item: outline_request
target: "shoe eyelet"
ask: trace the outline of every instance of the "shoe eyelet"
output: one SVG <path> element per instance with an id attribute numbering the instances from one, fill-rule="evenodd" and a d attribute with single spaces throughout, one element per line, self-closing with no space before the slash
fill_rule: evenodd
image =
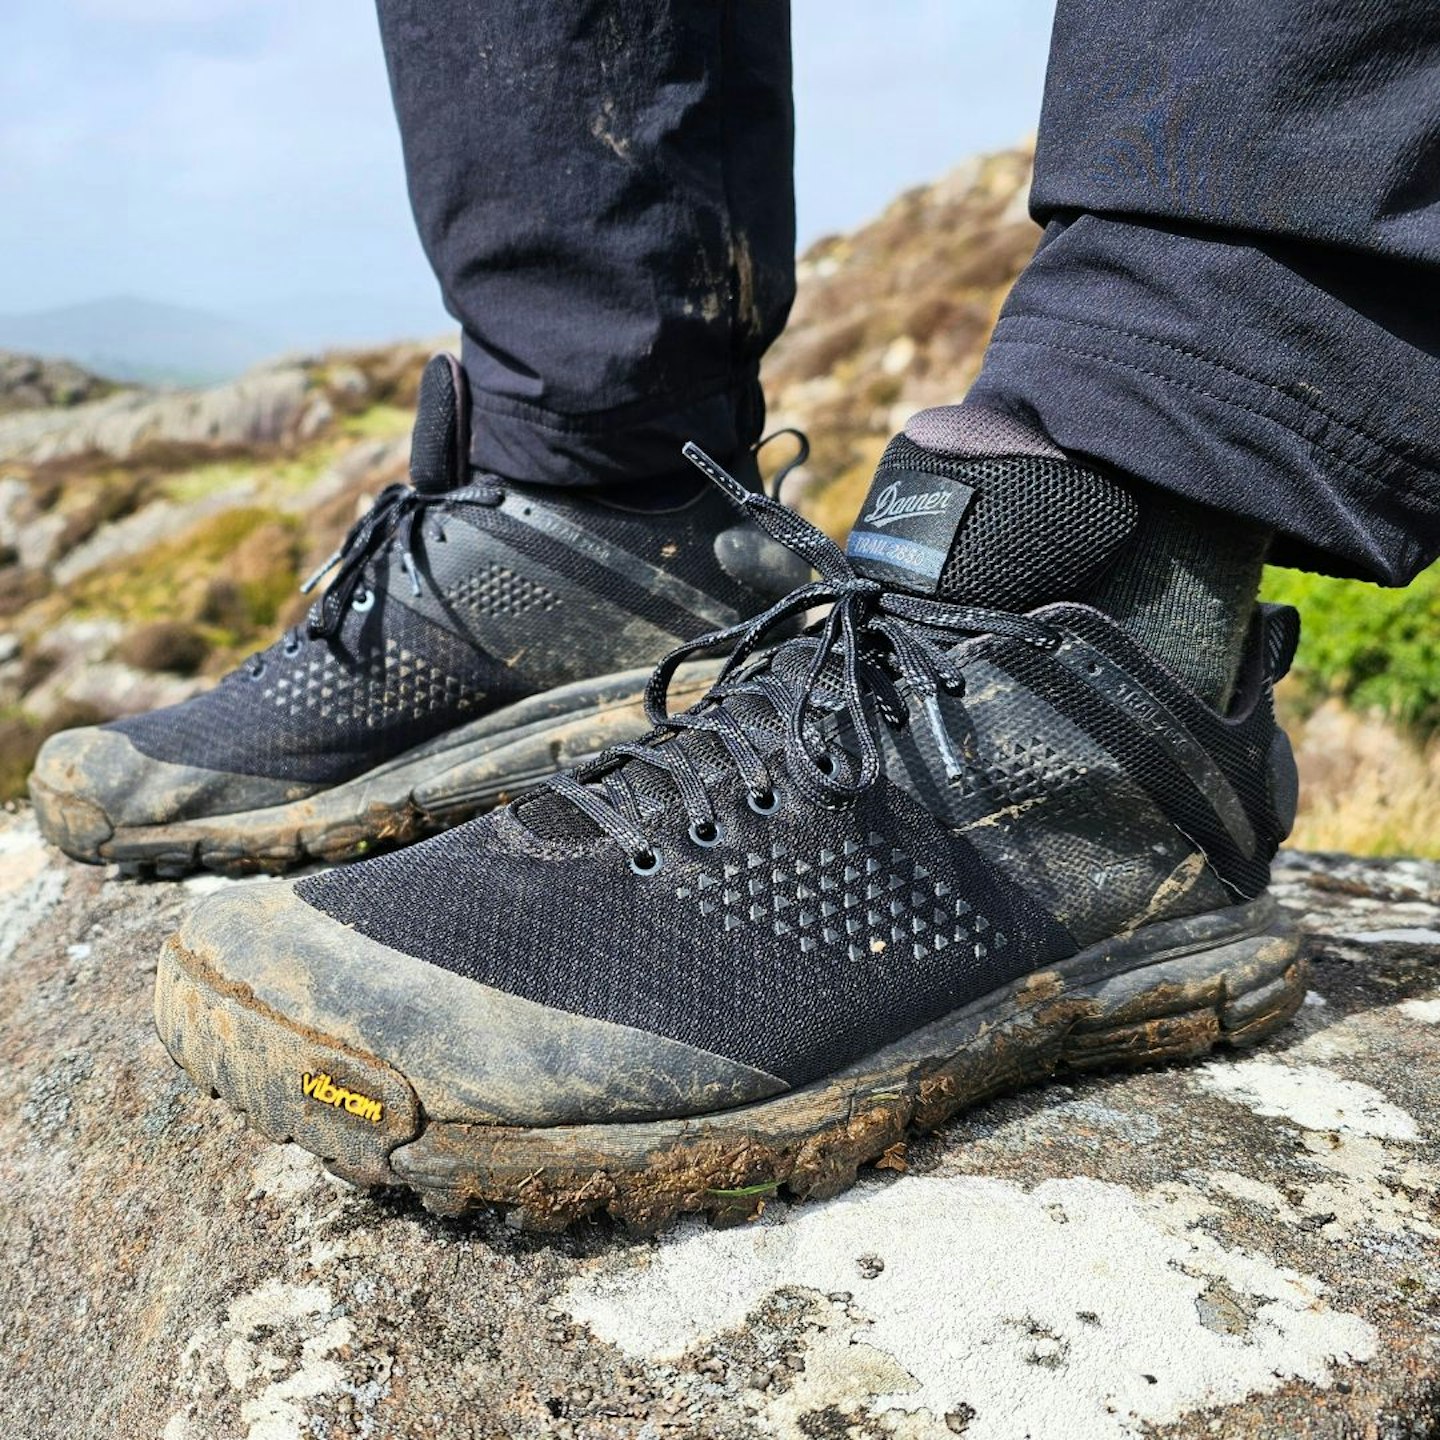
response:
<path id="1" fill-rule="evenodd" d="M 723 829 L 718 823 L 710 822 L 704 827 L 693 822 L 689 827 L 688 832 L 690 840 L 695 844 L 703 848 L 712 848 L 718 845 L 723 837 Z"/>
<path id="2" fill-rule="evenodd" d="M 765 792 L 747 792 L 746 803 L 753 812 L 762 816 L 772 816 L 779 810 L 781 802 L 780 792 L 776 789 L 772 788 Z"/>
<path id="3" fill-rule="evenodd" d="M 375 595 L 373 590 L 365 589 L 356 594 L 351 603 L 353 611 L 362 613 L 370 611 L 374 606 Z"/>
<path id="4" fill-rule="evenodd" d="M 835 760 L 828 753 L 824 753 L 815 759 L 816 767 L 821 774 L 828 777 L 834 774 L 837 768 Z"/>
<path id="5" fill-rule="evenodd" d="M 294 656 L 298 655 L 303 647 L 301 641 L 293 640 L 287 640 L 282 648 L 282 653 L 287 657 L 293 658 Z"/>
<path id="6" fill-rule="evenodd" d="M 257 681 L 265 675 L 267 669 L 265 662 L 261 661 L 256 665 L 248 669 L 247 674 L 248 678 L 253 681 Z"/>
<path id="7" fill-rule="evenodd" d="M 657 848 L 653 848 L 648 851 L 631 856 L 629 860 L 629 869 L 638 876 L 648 877 L 658 873 L 662 866 L 663 860 L 662 852 Z"/>
<path id="8" fill-rule="evenodd" d="M 1097 675 L 1101 673 L 1101 665 L 1093 659 L 1087 662 L 1086 669 L 1087 673 L 1091 675 Z"/>

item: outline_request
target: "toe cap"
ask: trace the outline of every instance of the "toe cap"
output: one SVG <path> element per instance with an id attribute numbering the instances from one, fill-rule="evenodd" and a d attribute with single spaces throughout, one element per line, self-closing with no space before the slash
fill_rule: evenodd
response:
<path id="1" fill-rule="evenodd" d="M 196 906 L 169 945 L 170 957 L 194 979 L 266 1011 L 279 1024 L 316 1037 L 316 1041 L 374 1058 L 406 1078 L 431 1121 L 539 1126 L 676 1118 L 724 1109 L 776 1094 L 787 1087 L 780 1079 L 724 1057 L 648 1032 L 551 1008 L 466 979 L 365 937 L 305 903 L 289 882 L 272 882 L 219 893 Z"/>
<path id="2" fill-rule="evenodd" d="M 151 757 L 140 751 L 123 731 L 104 727 L 83 727 L 51 735 L 39 751 L 30 779 L 30 791 L 42 833 L 67 853 L 84 860 L 102 860 L 101 846 L 120 828 L 157 826 L 209 815 L 229 814 L 279 804 L 311 794 L 318 787 L 277 779 L 226 773 Z"/>

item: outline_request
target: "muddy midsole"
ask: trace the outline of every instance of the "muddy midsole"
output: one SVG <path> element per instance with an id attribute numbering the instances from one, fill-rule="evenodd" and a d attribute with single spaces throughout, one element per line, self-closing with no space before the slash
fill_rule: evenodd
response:
<path id="1" fill-rule="evenodd" d="M 455 1122 L 426 1114 L 409 1079 L 378 1056 L 356 1052 L 212 985 L 203 963 L 172 943 L 161 960 L 156 1013 L 162 1039 L 197 1081 L 240 1106 L 263 1133 L 314 1149 L 340 1174 L 367 1183 L 405 1183 L 435 1208 L 454 1211 L 479 1200 L 517 1206 L 524 1225 L 548 1229 L 600 1208 L 647 1229 L 684 1210 L 721 1214 L 783 1186 L 795 1195 L 829 1195 L 852 1181 L 858 1165 L 881 1157 L 914 1127 L 929 1128 L 970 1104 L 1061 1071 L 1125 1067 L 1202 1054 L 1220 1044 L 1252 1044 L 1288 1019 L 1303 998 L 1303 966 L 1294 934 L 1268 896 L 1231 909 L 1153 925 L 1011 982 L 831 1076 L 766 1100 L 688 1119 L 530 1127 Z M 367 1119 L 305 1095 L 303 1076 L 328 1076 L 329 1087 L 379 1102 L 380 1117 Z"/>

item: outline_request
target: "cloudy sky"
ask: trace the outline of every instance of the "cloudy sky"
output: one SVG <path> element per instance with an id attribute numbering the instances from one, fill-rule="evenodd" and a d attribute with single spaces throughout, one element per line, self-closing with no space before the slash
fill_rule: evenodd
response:
<path id="1" fill-rule="evenodd" d="M 0 311 L 32 310 L 113 295 L 132 295 L 251 316 L 310 303 L 313 298 L 369 294 L 390 313 L 414 310 L 417 327 L 442 314 L 412 230 L 373 12 L 366 0 L 52 0 L 6 7 L 0 30 L 7 79 L 0 94 Z M 974 150 L 1004 145 L 1033 129 L 1043 73 L 1051 0 L 795 0 L 801 241 L 864 220 L 902 187 L 931 177 Z"/>

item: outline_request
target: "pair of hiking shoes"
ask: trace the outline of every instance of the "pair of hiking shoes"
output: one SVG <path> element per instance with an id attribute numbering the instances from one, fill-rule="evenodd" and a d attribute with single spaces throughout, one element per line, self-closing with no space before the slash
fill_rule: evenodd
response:
<path id="1" fill-rule="evenodd" d="M 1288 1019 L 1304 993 L 1296 942 L 1266 891 L 1269 861 L 1294 816 L 1294 767 L 1271 700 L 1299 637 L 1293 610 L 1259 606 L 1233 701 L 1223 715 L 1194 695 L 1098 610 L 1075 601 L 1121 545 L 1132 508 L 1114 477 L 1034 449 L 1008 422 L 955 407 L 923 414 L 889 448 L 845 552 L 759 487 L 687 448 L 712 484 L 662 511 L 471 474 L 462 378 L 443 356 L 425 371 L 409 485 L 389 488 L 347 537 L 307 621 L 202 696 L 168 709 L 54 737 L 38 758 L 31 789 L 43 831 L 71 855 L 143 872 L 274 870 L 443 831 L 418 845 L 300 878 L 228 889 L 199 903 L 163 949 L 154 1008 L 161 1039 L 198 1084 L 360 1184 L 407 1184 L 441 1212 L 497 1202 L 523 1227 L 550 1230 L 602 1209 L 644 1231 L 685 1210 L 734 1219 L 774 1192 L 827 1197 L 902 1139 L 989 1095 L 1063 1071 L 1143 1064 L 1256 1041 Z M 996 536 L 1039 487 L 1074 513 L 1030 558 Z"/>

